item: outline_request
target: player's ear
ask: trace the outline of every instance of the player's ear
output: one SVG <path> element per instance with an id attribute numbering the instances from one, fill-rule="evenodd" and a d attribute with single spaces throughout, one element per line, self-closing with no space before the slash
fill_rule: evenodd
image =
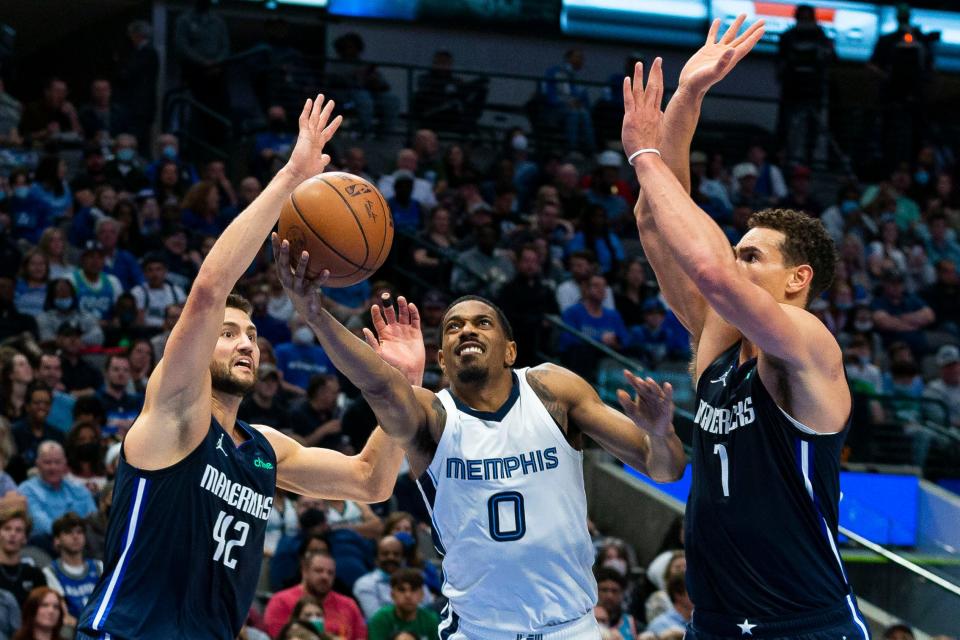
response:
<path id="1" fill-rule="evenodd" d="M 505 357 L 505 365 L 508 367 L 512 367 L 516 360 L 517 355 L 517 351 L 516 342 L 512 341 L 508 341 L 506 344 Z"/>
<path id="2" fill-rule="evenodd" d="M 444 354 L 442 348 L 439 348 L 437 352 L 437 360 L 442 372 L 446 373 L 445 372 Z"/>
<path id="3" fill-rule="evenodd" d="M 813 268 L 809 265 L 801 265 L 791 270 L 791 273 L 787 283 L 787 293 L 794 294 L 798 293 L 811 284 L 813 276 Z"/>

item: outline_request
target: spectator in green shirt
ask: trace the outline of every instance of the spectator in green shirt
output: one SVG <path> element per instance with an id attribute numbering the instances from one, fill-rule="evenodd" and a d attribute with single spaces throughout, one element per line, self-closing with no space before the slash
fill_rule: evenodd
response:
<path id="1" fill-rule="evenodd" d="M 439 616 L 434 612 L 419 606 L 423 598 L 423 575 L 415 569 L 398 569 L 390 579 L 392 604 L 382 608 L 373 615 L 368 624 L 368 640 L 389 640 L 400 631 L 408 632 L 420 640 L 438 640 Z"/>

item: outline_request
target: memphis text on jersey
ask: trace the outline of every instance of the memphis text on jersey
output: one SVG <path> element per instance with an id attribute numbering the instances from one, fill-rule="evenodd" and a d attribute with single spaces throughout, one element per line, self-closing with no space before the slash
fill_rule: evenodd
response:
<path id="1" fill-rule="evenodd" d="M 743 400 L 739 401 L 731 408 L 716 408 L 701 399 L 694 421 L 699 425 L 702 430 L 715 434 L 726 434 L 736 429 L 753 423 L 755 419 L 755 412 L 752 405 L 752 397 L 748 396 Z"/>
<path id="2" fill-rule="evenodd" d="M 457 457 L 449 457 L 446 461 L 446 477 L 455 479 L 468 480 L 491 480 L 510 479 L 514 473 L 525 475 L 554 469 L 560 466 L 556 447 L 551 447 L 544 450 L 537 450 L 515 456 L 480 459 L 464 459 Z"/>
<path id="3" fill-rule="evenodd" d="M 272 508 L 273 497 L 267 497 L 240 483 L 232 481 L 222 472 L 208 463 L 200 483 L 202 488 L 208 490 L 229 505 L 260 519 L 267 520 Z"/>

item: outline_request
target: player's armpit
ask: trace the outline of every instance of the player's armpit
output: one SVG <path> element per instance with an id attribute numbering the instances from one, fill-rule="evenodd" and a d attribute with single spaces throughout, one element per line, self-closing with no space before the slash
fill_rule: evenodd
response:
<path id="1" fill-rule="evenodd" d="M 342 500 L 346 499 L 362 502 L 381 502 L 389 498 L 392 493 L 403 458 L 403 450 L 397 441 L 389 437 L 379 428 L 374 430 L 363 450 L 355 456 L 348 456 L 329 449 L 313 447 L 303 447 L 288 437 L 269 427 L 256 425 L 273 447 L 277 458 L 277 484 L 280 488 L 301 495 L 318 498 Z"/>

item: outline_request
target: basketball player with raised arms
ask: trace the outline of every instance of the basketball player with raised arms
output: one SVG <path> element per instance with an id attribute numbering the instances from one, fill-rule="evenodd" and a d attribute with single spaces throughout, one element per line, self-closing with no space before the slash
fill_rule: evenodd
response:
<path id="1" fill-rule="evenodd" d="M 592 572 L 594 551 L 588 531 L 581 452 L 584 435 L 590 436 L 618 458 L 659 481 L 675 481 L 685 468 L 685 454 L 672 426 L 672 389 L 624 372 L 637 395 L 633 398 L 622 390 L 617 393 L 626 415 L 604 404 L 588 382 L 563 368 L 548 363 L 528 369 L 513 369 L 517 351 L 509 323 L 495 304 L 474 295 L 458 299 L 446 310 L 441 325 L 440 365 L 450 380 L 450 388 L 437 394 L 413 385 L 374 353 L 381 348 L 369 330 L 366 345 L 323 309 L 320 289 L 325 277 L 310 281 L 306 276 L 307 252 L 296 256 L 296 271 L 292 270 L 289 244 L 273 238 L 280 278 L 299 313 L 308 320 L 335 366 L 362 390 L 384 431 L 402 442 L 431 514 L 435 546 L 444 556 L 444 595 L 450 599 L 439 632 L 441 640 L 594 639 L 601 637 L 593 612 L 598 590 Z M 398 299 L 400 313 L 408 305 L 402 297 Z"/>
<path id="2" fill-rule="evenodd" d="M 653 63 L 645 90 L 640 65 L 624 83 L 625 114 L 621 139 L 644 193 L 636 209 L 640 238 L 667 300 L 692 335 L 696 354 L 692 369 L 698 403 L 693 441 L 693 480 L 685 516 L 688 591 L 695 606 L 686 637 L 701 640 L 740 638 L 868 639 L 868 635 L 837 551 L 840 452 L 849 427 L 852 404 L 838 343 L 819 319 L 805 310 L 832 282 L 836 258 L 833 244 L 820 221 L 793 210 L 764 210 L 753 215 L 749 230 L 733 249 L 720 228 L 689 196 L 689 148 L 705 93 L 740 61 L 764 34 L 761 21 L 737 37 L 744 15 L 717 41 L 720 21 L 713 22 L 705 45 L 684 65 L 678 88 L 664 114 L 659 110 L 664 88 L 660 58 Z"/>
<path id="3" fill-rule="evenodd" d="M 264 533 L 276 488 L 308 496 L 379 502 L 390 495 L 402 460 L 402 448 L 378 429 L 360 454 L 351 458 L 327 449 L 305 448 L 275 430 L 238 421 L 236 416 L 242 396 L 254 386 L 260 356 L 248 302 L 230 293 L 278 219 L 282 203 L 299 183 L 323 171 L 330 158 L 321 152 L 340 124 L 340 116 L 330 121 L 334 102 L 307 101 L 299 120 L 299 136 L 289 161 L 258 197 L 221 235 L 202 265 L 161 359 L 148 383 L 144 408 L 123 441 L 106 541 L 105 571 L 79 620 L 79 638 L 157 640 L 235 639 L 240 631 L 253 600 L 263 558 Z M 412 382 L 419 382 L 423 367 L 422 338 L 419 328 L 392 316 L 389 325 L 380 320 L 381 355 L 403 369 Z"/>

